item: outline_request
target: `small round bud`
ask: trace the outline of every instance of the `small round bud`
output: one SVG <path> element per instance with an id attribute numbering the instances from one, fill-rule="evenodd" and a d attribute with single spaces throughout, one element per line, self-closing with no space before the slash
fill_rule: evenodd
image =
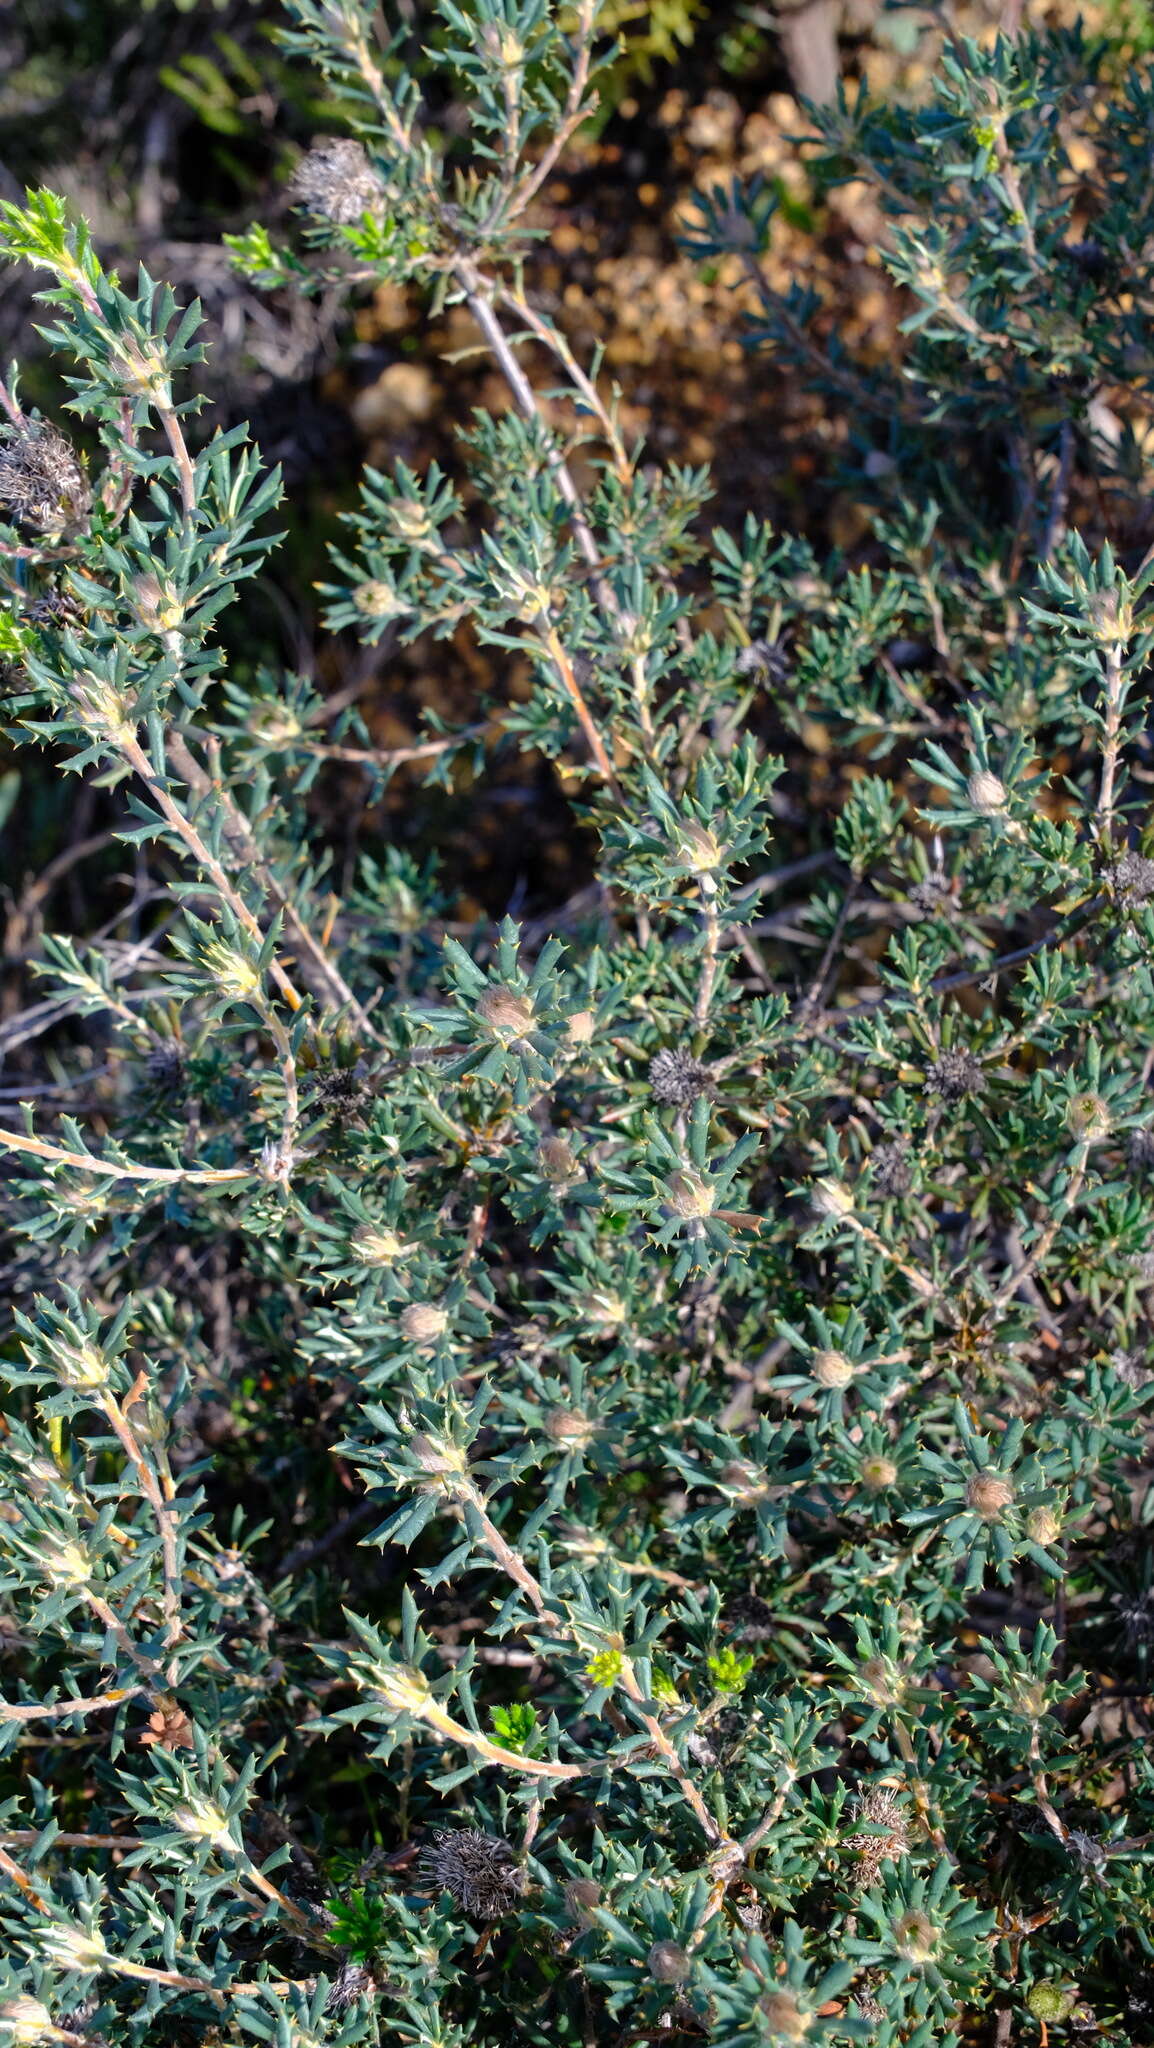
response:
<path id="1" fill-rule="evenodd" d="M 907 1681 L 903 1673 L 886 1659 L 881 1657 L 873 1657 L 863 1661 L 858 1670 L 863 1689 L 878 1704 L 888 1706 L 899 1705 L 907 1690 Z"/>
<path id="2" fill-rule="evenodd" d="M 422 1347 L 432 1346 L 447 1328 L 449 1320 L 448 1313 L 435 1304 L 426 1302 L 414 1302 L 405 1308 L 400 1317 L 400 1329 L 407 1342 Z"/>
<path id="3" fill-rule="evenodd" d="M 692 1169 L 674 1171 L 664 1186 L 668 1205 L 675 1215 L 684 1219 L 698 1219 L 710 1215 L 714 1209 L 715 1193 L 713 1185 Z"/>
<path id="4" fill-rule="evenodd" d="M 1111 1119 L 1108 1104 L 1100 1095 L 1090 1092 L 1073 1096 L 1067 1106 L 1065 1119 L 1068 1128 L 1075 1137 L 1085 1140 L 1102 1139 L 1110 1133 Z"/>
<path id="5" fill-rule="evenodd" d="M 728 1462 L 720 1472 L 720 1480 L 743 1503 L 753 1503 L 764 1499 L 768 1491 L 768 1483 L 764 1471 L 744 1459 L 736 1459 Z"/>
<path id="6" fill-rule="evenodd" d="M 568 1917 L 583 1932 L 592 1928 L 596 1923 L 593 1917 L 593 1910 L 599 1906 L 601 1901 L 601 1888 L 596 1882 L 586 1879 L 573 1879 L 564 1886 L 564 1894 Z"/>
<path id="7" fill-rule="evenodd" d="M 681 823 L 678 829 L 676 850 L 677 864 L 697 876 L 710 874 L 720 866 L 722 859 L 722 849 L 714 834 L 695 820 Z"/>
<path id="8" fill-rule="evenodd" d="M 833 1390 L 844 1388 L 853 1380 L 855 1368 L 850 1359 L 841 1350 L 823 1349 L 814 1353 L 810 1361 L 812 1378 L 822 1388 Z"/>
<path id="9" fill-rule="evenodd" d="M 803 2041 L 809 2031 L 812 2016 L 804 2013 L 793 1994 L 786 1989 L 769 1991 L 758 2000 L 758 2007 L 765 2019 L 771 2036 L 789 2042 Z"/>
<path id="10" fill-rule="evenodd" d="M 812 1206 L 817 1216 L 823 1219 L 837 1220 L 849 1215 L 854 1209 L 854 1198 L 850 1189 L 843 1183 L 826 1178 L 816 1182 L 811 1193 Z"/>
<path id="11" fill-rule="evenodd" d="M 1052 1507 L 1045 1505 L 1040 1505 L 1031 1510 L 1027 1518 L 1027 1533 L 1030 1540 L 1044 1547 L 1048 1547 L 1058 1541 L 1062 1530 L 1062 1520 Z"/>
<path id="12" fill-rule="evenodd" d="M 478 999 L 476 1007 L 478 1015 L 496 1036 L 507 1039 L 520 1037 L 533 1028 L 536 1016 L 533 1004 L 529 997 L 503 985 L 494 985 L 484 990 Z"/>
<path id="13" fill-rule="evenodd" d="M 690 1972 L 690 1959 L 684 1948 L 672 1941 L 666 1940 L 654 1943 L 649 1951 L 647 1961 L 649 1972 L 654 1981 L 661 1983 L 680 1984 L 686 1980 Z"/>
<path id="14" fill-rule="evenodd" d="M 979 768 L 969 777 L 966 787 L 967 799 L 972 808 L 982 815 L 992 816 L 1005 811 L 1007 802 L 1007 792 L 1001 780 L 989 770 Z"/>
<path id="15" fill-rule="evenodd" d="M 598 1331 L 607 1334 L 621 1327 L 628 1319 L 628 1306 L 620 1295 L 609 1290 L 593 1289 L 585 1300 L 584 1307 L 586 1320 Z"/>
<path id="16" fill-rule="evenodd" d="M 910 1961 L 918 1965 L 925 1965 L 933 1960 L 939 1945 L 938 1933 L 928 1915 L 914 1908 L 891 1922 L 895 1941 L 900 1953 Z"/>
<path id="17" fill-rule="evenodd" d="M 171 1815 L 173 1825 L 192 1838 L 203 1840 L 217 1847 L 233 1847 L 233 1839 L 228 1817 L 219 1806 L 206 1798 L 200 1797 L 176 1808 Z"/>
<path id="18" fill-rule="evenodd" d="M 560 1187 L 567 1185 L 577 1178 L 579 1173 L 578 1163 L 569 1140 L 563 1135 L 550 1134 L 543 1138 L 538 1148 L 538 1163 L 543 1177 L 553 1185 Z"/>
<path id="19" fill-rule="evenodd" d="M 1077 2002 L 1077 1989 L 1055 1980 L 1042 1980 L 1032 1985 L 1026 1995 L 1025 2003 L 1032 2017 L 1042 2023 L 1062 2023 L 1071 2015 Z"/>
<path id="20" fill-rule="evenodd" d="M 461 1474 L 466 1470 L 467 1460 L 461 1448 L 446 1439 L 419 1432 L 410 1439 L 408 1448 L 421 1470 L 431 1475 Z"/>
<path id="21" fill-rule="evenodd" d="M 1015 1497 L 1012 1484 L 1000 1474 L 991 1469 L 974 1475 L 967 1484 L 965 1497 L 967 1506 L 983 1520 L 990 1523 L 1000 1520 L 1005 1509 L 1012 1505 Z"/>
<path id="22" fill-rule="evenodd" d="M 559 1445 L 575 1445 L 589 1443 L 595 1432 L 594 1424 L 582 1410 L 557 1406 L 549 1411 L 545 1421 L 545 1431 L 551 1441 Z"/>
<path id="23" fill-rule="evenodd" d="M 418 545 L 435 535 L 435 528 L 424 505 L 410 500 L 401 499 L 390 504 L 386 514 L 387 522 L 399 538 L 413 545 Z"/>
<path id="24" fill-rule="evenodd" d="M 370 579 L 356 586 L 351 593 L 353 605 L 363 617 L 374 619 L 387 619 L 403 615 L 407 608 L 390 584 L 378 579 Z"/>
<path id="25" fill-rule="evenodd" d="M 882 1454 L 872 1453 L 863 1457 L 859 1469 L 862 1486 L 870 1494 L 882 1493 L 895 1485 L 898 1478 L 898 1468 L 895 1462 Z"/>

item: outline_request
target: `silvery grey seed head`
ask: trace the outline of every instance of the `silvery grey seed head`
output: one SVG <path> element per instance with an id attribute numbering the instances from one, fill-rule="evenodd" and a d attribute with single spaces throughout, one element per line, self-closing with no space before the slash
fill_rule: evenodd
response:
<path id="1" fill-rule="evenodd" d="M 315 143 L 297 165 L 289 188 L 292 199 L 306 210 L 337 225 L 356 225 L 366 215 L 382 212 L 385 201 L 385 186 L 360 143 L 351 138 L 331 137 Z"/>
<path id="2" fill-rule="evenodd" d="M 0 447 L 0 503 L 14 519 L 45 533 L 81 523 L 91 506 L 91 492 L 79 458 L 68 439 L 48 422 L 29 422 L 24 425 L 4 429 L 4 440 Z"/>

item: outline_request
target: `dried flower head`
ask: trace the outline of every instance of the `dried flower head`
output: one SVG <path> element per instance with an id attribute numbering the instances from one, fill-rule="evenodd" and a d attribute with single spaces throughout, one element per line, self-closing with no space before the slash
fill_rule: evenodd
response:
<path id="1" fill-rule="evenodd" d="M 1154 860 L 1129 849 L 1109 870 L 1109 878 L 1118 900 L 1129 906 L 1146 904 L 1154 895 Z"/>
<path id="2" fill-rule="evenodd" d="M 908 1817 L 895 1791 L 888 1784 L 871 1785 L 854 1797 L 850 1809 L 856 1822 L 867 1824 L 846 1837 L 846 1847 L 861 1859 L 858 1878 L 864 1889 L 874 1884 L 881 1862 L 897 1860 L 906 1853 L 909 1845 Z"/>
<path id="3" fill-rule="evenodd" d="M 421 1869 L 424 1879 L 449 1893 L 467 1916 L 491 1921 L 514 1909 L 525 1891 L 525 1876 L 510 1845 L 503 1839 L 476 1829 L 437 1829 L 421 1856 Z"/>
<path id="4" fill-rule="evenodd" d="M 313 1103 L 316 1108 L 328 1114 L 341 1124 L 361 1121 L 373 1102 L 373 1091 L 367 1080 L 363 1069 L 359 1067 L 334 1068 L 318 1073 L 313 1081 Z"/>
<path id="5" fill-rule="evenodd" d="M 883 1196 L 902 1196 L 912 1187 L 913 1173 L 909 1159 L 906 1141 L 901 1138 L 875 1146 L 870 1159 L 874 1189 Z"/>
<path id="6" fill-rule="evenodd" d="M 927 1069 L 924 1085 L 927 1094 L 939 1096 L 946 1103 L 957 1103 L 966 1096 L 980 1091 L 984 1082 L 983 1068 L 976 1057 L 968 1051 L 951 1049 L 944 1052 Z"/>
<path id="7" fill-rule="evenodd" d="M 753 1643 L 767 1641 L 775 1634 L 774 1611 L 768 1602 L 755 1593 L 749 1591 L 739 1594 L 725 1606 L 723 1618 L 736 1639 Z"/>
<path id="8" fill-rule="evenodd" d="M 956 907 L 952 882 L 944 870 L 936 869 L 929 872 L 909 889 L 907 900 L 910 907 L 921 917 L 940 915 Z"/>
<path id="9" fill-rule="evenodd" d="M 1137 1174 L 1149 1172 L 1154 1168 L 1154 1127 L 1140 1127 L 1130 1132 L 1127 1143 L 1127 1157 L 1131 1171 Z"/>
<path id="10" fill-rule="evenodd" d="M 339 2014 L 346 2012 L 360 1999 L 374 1998 L 377 1987 L 371 1970 L 363 1963 L 350 1958 L 343 1963 L 334 1978 L 325 2007 L 326 2013 Z"/>
<path id="11" fill-rule="evenodd" d="M 649 1081 L 655 1099 L 665 1106 L 688 1107 L 708 1088 L 711 1077 L 709 1067 L 681 1048 L 663 1048 L 654 1057 L 649 1066 Z"/>
<path id="12" fill-rule="evenodd" d="M 384 208 L 386 195 L 383 181 L 371 164 L 362 145 L 354 139 L 334 137 L 315 143 L 297 165 L 289 188 L 293 201 L 308 211 L 337 225 L 357 225 L 366 214 L 379 214 Z"/>
<path id="13" fill-rule="evenodd" d="M 147 1078 L 160 1094 L 174 1094 L 182 1087 L 185 1075 L 184 1063 L 179 1048 L 170 1041 L 164 1041 L 154 1047 L 149 1053 L 146 1064 Z"/>
<path id="14" fill-rule="evenodd" d="M 0 502 L 15 519 L 42 532 L 52 532 L 81 523 L 91 507 L 91 494 L 85 473 L 71 443 L 53 425 L 33 421 L 19 427 L 5 429 L 5 438 L 0 447 Z"/>

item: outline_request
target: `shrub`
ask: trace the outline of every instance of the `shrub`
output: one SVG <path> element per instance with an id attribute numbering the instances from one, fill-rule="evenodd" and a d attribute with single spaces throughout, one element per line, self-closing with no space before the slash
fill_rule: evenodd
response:
<path id="1" fill-rule="evenodd" d="M 330 627 L 370 643 L 470 637 L 517 686 L 473 727 L 389 756 L 347 712 L 333 740 L 308 677 L 221 670 L 215 622 L 270 554 L 278 492 L 237 431 L 195 437 L 182 388 L 199 321 L 145 276 L 128 290 L 51 192 L 3 208 L 3 253 L 41 268 L 93 463 L 9 392 L 2 454 L 9 735 L 116 795 L 119 838 L 169 879 L 132 947 L 51 934 L 39 962 L 91 1106 L 3 1129 L 15 1304 L 6 1360 L 1 2022 L 13 2043 L 544 2043 L 1037 2040 L 1063 2025 L 1121 2045 L 1149 2030 L 1154 1781 L 1145 1742 L 1152 1619 L 1147 1451 L 1154 851 L 1145 835 L 1146 734 L 1151 80 L 1075 32 L 949 50 L 930 105 L 823 113 L 814 181 L 871 180 L 890 224 L 886 262 L 911 306 L 901 364 L 862 366 L 822 333 L 821 308 L 763 285 L 773 200 L 758 188 L 704 194 L 686 243 L 763 292 L 751 345 L 777 348 L 848 414 L 843 466 L 873 523 L 860 561 L 829 560 L 754 521 L 706 536 L 707 476 L 648 463 L 621 433 L 615 399 L 522 284 L 534 197 L 591 105 L 600 48 L 594 4 L 444 3 L 429 72 L 469 101 L 469 141 L 438 143 L 397 44 L 379 49 L 363 0 L 291 0 L 290 49 L 325 74 L 353 132 L 321 140 L 297 172 L 298 246 L 253 228 L 236 260 L 291 290 L 402 280 L 469 308 L 512 401 L 461 436 L 461 474 L 370 473 L 322 582 Z M 596 885 L 553 920 L 453 923 L 435 871 L 393 846 L 343 871 L 308 802 L 328 761 L 367 760 L 366 805 L 394 772 L 449 786 L 500 749 L 549 761 L 596 853 Z"/>

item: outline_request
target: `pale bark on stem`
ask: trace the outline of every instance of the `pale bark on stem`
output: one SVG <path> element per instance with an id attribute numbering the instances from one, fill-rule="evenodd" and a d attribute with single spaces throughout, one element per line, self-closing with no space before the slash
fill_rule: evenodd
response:
<path id="1" fill-rule="evenodd" d="M 52 1164 L 84 1172 L 101 1178 L 165 1184 L 188 1184 L 209 1185 L 234 1184 L 252 1178 L 252 1169 L 211 1169 L 147 1167 L 103 1160 L 81 1153 L 77 1153 L 25 1133 L 0 1130 L 0 1149 L 34 1156 Z"/>
<path id="2" fill-rule="evenodd" d="M 161 1540 L 164 1578 L 163 1599 L 167 1641 L 171 1647 L 180 1640 L 184 1632 L 181 1617 L 181 1576 L 176 1526 L 176 1510 L 170 1499 L 166 1499 L 158 1475 L 148 1463 L 138 1443 L 127 1412 L 147 1384 L 147 1375 L 141 1372 L 122 1407 L 111 1393 L 106 1391 L 101 1398 L 100 1406 L 137 1475 L 141 1489 L 153 1510 Z"/>
<path id="3" fill-rule="evenodd" d="M 702 913 L 704 940 L 693 1018 L 695 1033 L 705 1033 L 718 969 L 721 926 L 714 895 L 702 891 Z"/>
<path id="4" fill-rule="evenodd" d="M 572 663 L 554 626 L 550 625 L 541 631 L 541 642 L 548 654 L 569 697 L 596 767 L 616 801 L 623 802 L 623 794 L 610 758 L 579 684 Z"/>
<path id="5" fill-rule="evenodd" d="M 118 1705 L 142 1692 L 150 1692 L 151 1688 L 139 1686 L 128 1686 L 111 1689 L 101 1694 L 57 1701 L 49 1704 L 38 1703 L 16 1704 L 0 1700 L 0 1723 L 29 1723 L 39 1720 L 64 1719 L 74 1714 L 104 1711 Z M 20 1840 L 20 1835 L 7 1835 L 4 1840 Z M 37 1839 L 33 1833 L 28 1839 Z"/>
<path id="6" fill-rule="evenodd" d="M 520 214 L 550 174 L 571 137 L 583 119 L 594 111 L 598 101 L 595 95 L 587 102 L 585 97 L 588 84 L 593 31 L 597 10 L 597 0 L 580 0 L 576 33 L 578 49 L 565 105 L 555 131 L 541 157 L 516 185 L 510 195 L 507 211 L 511 219 Z"/>
<path id="7" fill-rule="evenodd" d="M 214 798 L 221 806 L 225 841 L 237 859 L 249 865 L 261 887 L 277 909 L 284 913 L 286 936 L 301 958 L 301 964 L 310 963 L 315 980 L 331 1001 L 348 1008 L 360 1028 L 378 1037 L 365 1011 L 320 942 L 307 927 L 263 861 L 247 820 L 224 788 L 214 780 L 195 757 L 183 736 L 171 729 L 165 735 L 166 757 L 179 776 L 200 799 Z M 397 749 L 392 756 L 365 756 L 370 759 L 417 758 L 422 750 L 415 748 L 405 753 Z M 292 1006 L 299 1007 L 299 996 Z"/>
<path id="8" fill-rule="evenodd" d="M 645 1698 L 628 1655 L 621 1653 L 620 1685 L 639 1710 L 638 1719 L 696 1817 L 709 1842 L 724 1846 L 728 1841 L 659 1722 L 645 1707 Z M 518 1552 L 510 1546 L 490 1518 L 475 1487 L 466 1481 L 457 1495 L 463 1504 L 466 1500 L 477 1517 L 492 1556 L 509 1578 L 523 1591 L 539 1620 L 550 1629 L 567 1637 L 582 1648 L 568 1622 L 546 1603 L 543 1589 Z"/>
<path id="9" fill-rule="evenodd" d="M 1109 841 L 1115 805 L 1115 793 L 1122 732 L 1122 712 L 1125 693 L 1125 644 L 1119 640 L 1108 647 L 1105 663 L 1105 712 L 1102 757 L 1102 772 L 1096 819 L 1099 840 L 1104 844 Z"/>

